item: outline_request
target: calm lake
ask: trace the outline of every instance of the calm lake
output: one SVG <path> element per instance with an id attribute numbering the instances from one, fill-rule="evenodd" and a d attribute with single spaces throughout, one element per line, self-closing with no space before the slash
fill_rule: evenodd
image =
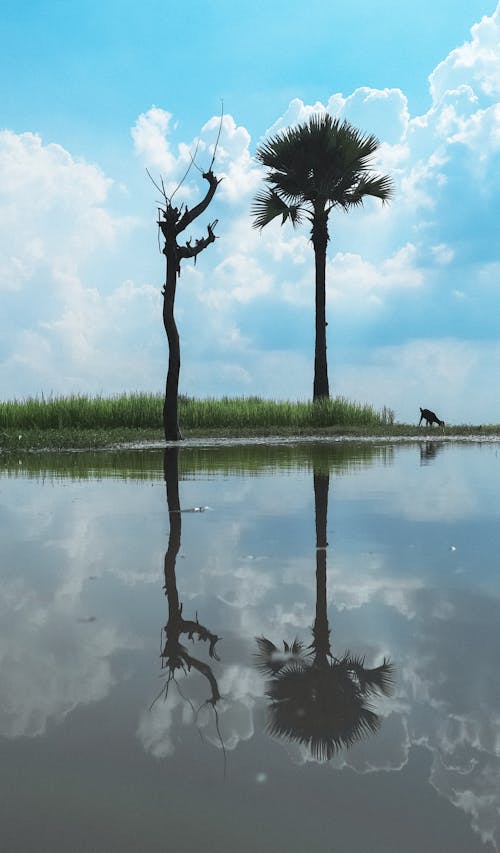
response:
<path id="1" fill-rule="evenodd" d="M 486 853 L 500 848 L 500 444 L 307 442 L 259 445 L 183 446 L 179 449 L 4 457 L 0 474 L 0 850 L 4 853 L 155 853 L 159 851 L 225 853 L 423 853 Z"/>

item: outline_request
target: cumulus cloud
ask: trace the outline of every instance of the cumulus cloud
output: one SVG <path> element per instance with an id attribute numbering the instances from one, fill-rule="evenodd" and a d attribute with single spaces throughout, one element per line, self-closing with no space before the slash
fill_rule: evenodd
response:
<path id="1" fill-rule="evenodd" d="M 13 395 L 17 392 L 99 390 L 99 373 L 107 384 L 112 374 L 111 368 L 106 378 L 107 365 L 116 367 L 120 338 L 123 343 L 134 325 L 130 304 L 134 298 L 146 305 L 156 300 L 156 294 L 150 286 L 126 281 L 101 289 L 87 279 L 89 266 L 96 260 L 112 256 L 136 227 L 136 218 L 113 213 L 111 201 L 113 183 L 98 166 L 75 159 L 59 145 L 44 142 L 36 134 L 1 131 L 0 136 L 0 221 L 2 225 L 0 287 L 5 293 L 2 309 L 5 332 L 3 361 L 0 366 L 3 387 Z M 119 379 L 114 390 L 123 389 L 123 379 Z"/>
<path id="2" fill-rule="evenodd" d="M 0 289 L 17 290 L 28 286 L 40 288 L 46 275 L 69 268 L 74 269 L 78 262 L 99 248 L 112 246 L 126 225 L 126 221 L 111 214 L 105 207 L 112 183 L 97 166 L 76 160 L 58 144 L 44 144 L 38 135 L 31 133 L 16 134 L 11 131 L 0 131 L 0 223 L 3 236 L 2 245 L 2 264 L 0 268 Z"/>
<path id="3" fill-rule="evenodd" d="M 217 198 L 232 205 L 241 205 L 255 189 L 261 177 L 261 171 L 252 158 L 250 151 L 250 135 L 244 126 L 237 126 L 233 116 L 213 117 L 202 126 L 199 136 L 188 143 L 181 141 L 173 151 L 170 138 L 172 131 L 172 115 L 165 110 L 154 107 L 140 115 L 132 129 L 132 136 L 136 153 L 145 163 L 147 167 L 160 173 L 158 181 L 164 180 L 164 187 L 168 197 L 175 191 L 180 199 L 191 202 L 198 191 L 196 185 L 201 183 L 201 194 L 204 194 L 203 181 L 199 173 L 212 167 L 221 182 Z"/>
<path id="4" fill-rule="evenodd" d="M 500 5 L 490 17 L 485 15 L 480 22 L 474 24 L 471 29 L 471 39 L 455 49 L 441 62 L 431 74 L 429 79 L 431 92 L 434 101 L 437 102 L 448 90 L 455 90 L 462 85 L 470 86 L 477 94 L 490 99 L 500 96 L 500 70 L 498 59 L 500 40 Z"/>
<path id="5" fill-rule="evenodd" d="M 172 114 L 165 110 L 153 106 L 147 112 L 140 115 L 131 131 L 136 153 L 143 158 L 150 167 L 155 168 L 168 175 L 177 170 L 177 159 L 170 149 L 170 144 L 168 138 Z M 186 162 L 186 153 L 184 150 L 183 162 Z"/>
<path id="6" fill-rule="evenodd" d="M 342 120 L 346 120 L 366 133 L 374 134 L 388 145 L 399 144 L 406 133 L 410 117 L 407 98 L 401 90 L 396 88 L 379 90 L 361 86 L 346 98 L 339 94 L 333 95 L 329 100 L 326 107 L 328 112 Z"/>
<path id="7" fill-rule="evenodd" d="M 302 123 L 306 121 L 315 114 L 326 112 L 326 108 L 320 101 L 312 105 L 307 105 L 299 98 L 295 98 L 290 101 L 287 110 L 265 131 L 264 138 L 276 134 L 287 127 Z"/>
<path id="8" fill-rule="evenodd" d="M 341 300 L 345 299 L 350 302 L 359 300 L 359 294 L 363 295 L 376 302 L 385 290 L 390 290 L 395 288 L 420 287 L 423 282 L 423 274 L 416 264 L 417 249 L 413 244 L 408 244 L 396 252 L 393 256 L 386 259 L 379 266 L 364 260 L 361 256 L 348 253 L 337 253 L 329 266 L 331 294 L 334 300 Z"/>

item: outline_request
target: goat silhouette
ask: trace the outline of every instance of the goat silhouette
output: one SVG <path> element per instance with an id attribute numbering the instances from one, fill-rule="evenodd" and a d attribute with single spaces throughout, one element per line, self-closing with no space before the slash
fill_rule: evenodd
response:
<path id="1" fill-rule="evenodd" d="M 419 427 L 421 424 L 422 420 L 425 420 L 426 426 L 432 426 L 433 423 L 435 423 L 439 426 L 444 426 L 445 422 L 442 420 L 440 420 L 434 412 L 428 409 L 420 407 L 421 417 L 420 416 Z"/>

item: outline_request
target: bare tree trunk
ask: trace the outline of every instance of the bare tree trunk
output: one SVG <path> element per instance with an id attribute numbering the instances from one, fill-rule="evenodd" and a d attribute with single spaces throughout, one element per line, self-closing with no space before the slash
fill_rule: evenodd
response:
<path id="1" fill-rule="evenodd" d="M 178 421 L 178 392 L 180 369 L 180 347 L 179 336 L 174 314 L 174 306 L 177 278 L 177 269 L 176 246 L 167 243 L 164 250 L 167 260 L 167 273 L 164 291 L 163 312 L 163 322 L 168 341 L 169 351 L 169 359 L 163 413 L 164 432 L 166 441 L 177 441 L 182 439 Z"/>
<path id="2" fill-rule="evenodd" d="M 315 257 L 315 354 L 313 400 L 329 397 L 329 386 L 327 360 L 326 327 L 326 255 L 328 239 L 327 214 L 324 209 L 319 208 L 315 210 L 312 234 L 312 240 Z"/>

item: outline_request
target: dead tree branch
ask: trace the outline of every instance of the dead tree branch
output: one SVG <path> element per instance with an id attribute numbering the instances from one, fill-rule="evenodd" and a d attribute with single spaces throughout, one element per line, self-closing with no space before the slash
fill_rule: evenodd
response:
<path id="1" fill-rule="evenodd" d="M 187 228 L 191 223 L 203 213 L 210 203 L 221 180 L 217 178 L 211 170 L 203 173 L 203 178 L 209 182 L 209 188 L 205 196 L 197 205 L 191 209 L 186 209 L 178 221 L 175 227 L 175 234 L 177 235 Z"/>

